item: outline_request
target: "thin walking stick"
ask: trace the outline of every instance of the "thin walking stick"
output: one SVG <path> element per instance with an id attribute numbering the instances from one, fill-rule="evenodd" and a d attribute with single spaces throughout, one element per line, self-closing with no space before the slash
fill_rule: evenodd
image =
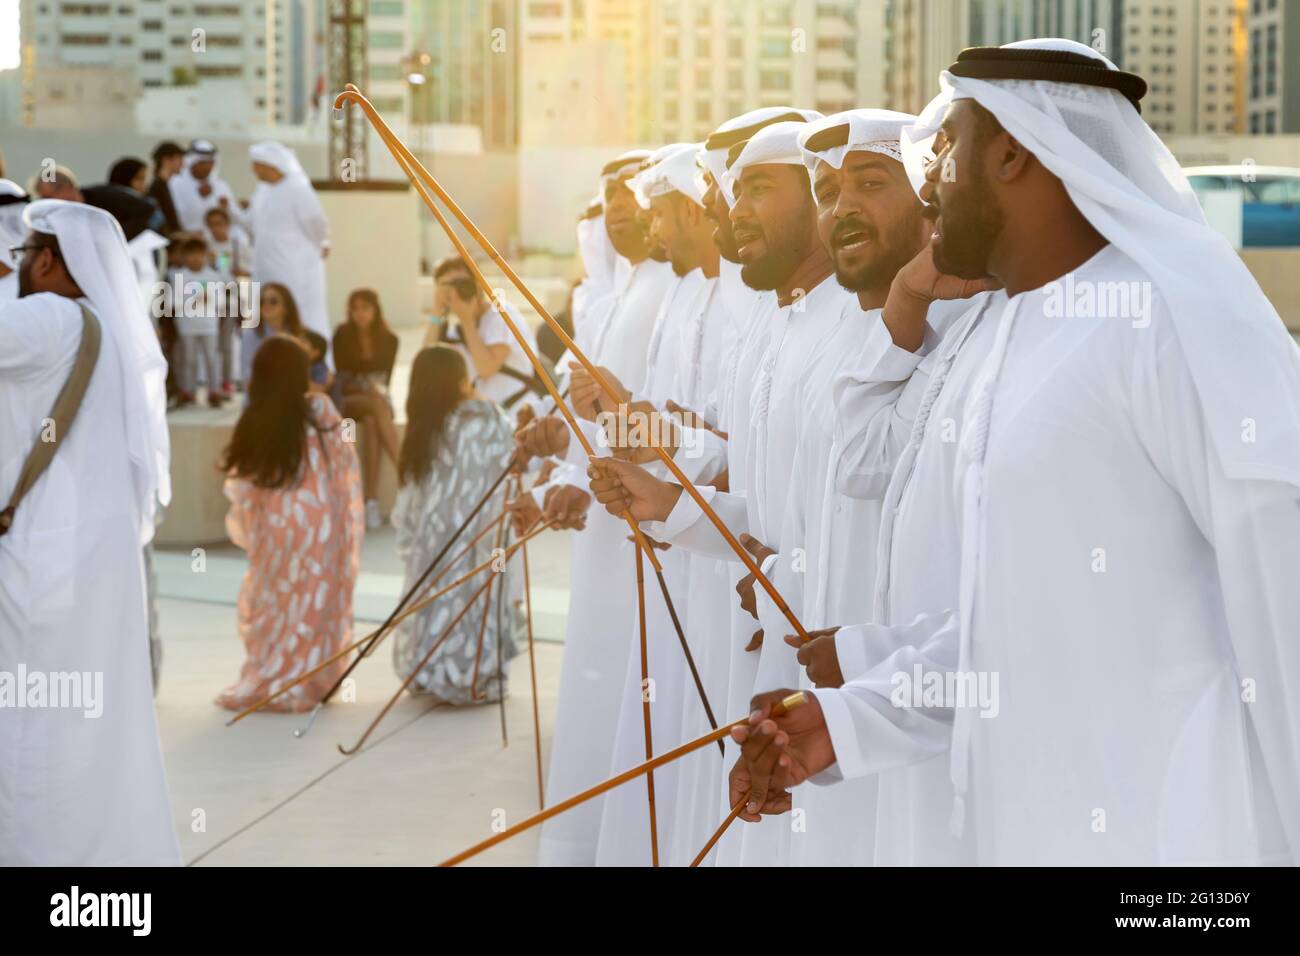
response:
<path id="1" fill-rule="evenodd" d="M 498 700 L 503 748 L 508 747 L 508 735 L 505 705 L 505 691 L 503 667 L 503 604 L 505 599 L 508 568 L 508 563 L 502 567 L 502 577 L 497 589 L 496 616 L 496 646 L 498 693 Z M 519 493 L 522 483 L 516 475 L 512 486 L 513 494 L 508 497 L 513 498 Z M 509 544 L 511 528 L 508 523 L 504 528 L 503 542 Z"/>
<path id="2" fill-rule="evenodd" d="M 524 297 L 606 394 L 617 403 L 620 399 L 609 383 L 561 325 L 555 320 L 484 235 L 422 164 L 396 136 L 356 86 L 349 84 L 334 99 L 334 109 L 342 109 L 344 103 L 350 101 L 360 107 L 460 254 L 476 280 L 487 292 L 491 290 L 481 272 L 429 194 L 429 189 L 443 202 L 476 242 Z M 655 444 L 653 449 L 677 481 L 709 519 L 748 571 L 763 588 L 800 637 L 807 641 L 807 631 L 749 553 L 738 541 L 667 451 Z M 529 345 L 503 309 L 499 311 L 552 395 L 554 387 Z M 569 412 L 561 404 L 561 409 L 590 457 L 595 457 L 589 444 Z M 634 522 L 625 511 L 625 516 L 642 546 L 646 547 Z M 646 552 L 651 564 L 657 567 L 658 563 L 652 552 Z"/>
<path id="3" fill-rule="evenodd" d="M 502 522 L 508 518 L 509 514 L 508 510 L 504 510 L 497 517 L 486 523 L 470 542 L 466 543 L 456 555 L 445 563 L 428 582 L 430 586 L 434 585 L 459 564 L 462 559 L 471 551 L 473 547 Z"/>
<path id="4" fill-rule="evenodd" d="M 377 629 L 347 647 L 343 648 L 313 668 L 251 705 L 229 720 L 226 726 L 230 726 L 264 707 L 279 696 L 323 670 L 331 664 L 374 639 L 381 632 Z M 490 566 L 493 558 L 463 575 L 452 583 L 410 605 L 394 618 L 393 627 L 420 611 Z M 537 527 L 508 550 L 507 554 L 550 527 L 550 522 Z"/>
<path id="5" fill-rule="evenodd" d="M 302 738 L 310 731 L 322 707 L 326 705 L 363 659 L 368 657 L 378 643 L 394 625 L 395 618 L 412 599 L 458 538 L 463 533 L 511 471 L 512 459 L 473 509 L 424 570 L 419 579 L 408 590 L 373 636 L 362 652 L 350 664 L 312 710 L 305 725 L 294 730 L 294 738 Z"/>
<path id="6" fill-rule="evenodd" d="M 522 550 L 528 647 L 531 685 L 539 809 L 545 809 L 544 783 L 543 776 L 539 708 L 531 599 L 531 587 L 527 546 L 523 546 Z"/>
<path id="7" fill-rule="evenodd" d="M 372 721 L 352 748 L 348 749 L 338 746 L 339 752 L 346 756 L 350 756 L 359 750 L 380 722 L 422 670 L 434 653 L 448 638 L 456 626 L 484 592 L 493 584 L 494 578 L 490 576 L 467 601 L 460 611 L 456 614 L 438 639 L 429 649 L 391 697 L 380 712 Z"/>
<path id="8" fill-rule="evenodd" d="M 647 638 L 644 590 L 644 576 L 642 554 L 639 548 L 636 553 L 636 571 L 639 620 L 639 632 L 642 710 L 646 761 L 652 760 L 653 756 Z M 653 769 L 646 772 L 646 780 L 652 865 L 657 868 L 659 864 Z"/>
<path id="9" fill-rule="evenodd" d="M 689 866 L 693 868 L 699 866 L 730 825 L 739 815 L 745 806 L 752 791 L 747 791 L 731 809 L 729 813 L 694 859 Z"/>
<path id="10" fill-rule="evenodd" d="M 656 570 L 656 575 L 665 605 L 672 621 L 675 631 L 697 690 L 697 694 L 701 702 L 711 729 L 717 729 L 717 723 L 682 626 L 662 572 Z M 718 744 L 719 753 L 725 755 L 724 744 L 719 739 Z"/>
<path id="11" fill-rule="evenodd" d="M 561 813 L 590 800 L 634 778 L 680 758 L 725 736 L 734 728 L 748 723 L 750 717 L 746 716 L 695 739 L 651 760 L 625 771 L 544 810 L 443 861 L 439 866 L 444 867 L 454 866 Z M 805 691 L 789 695 L 772 708 L 772 716 L 779 716 L 806 702 Z"/>
<path id="12" fill-rule="evenodd" d="M 375 114 L 376 128 L 412 184 L 443 229 L 481 289 L 496 302 L 496 295 L 464 245 L 429 194 L 426 185 L 437 193 L 481 243 L 486 241 L 435 181 Z M 704 709 L 711 726 L 716 729 L 716 721 L 665 581 L 661 565 L 649 543 L 626 511 L 623 516 L 631 529 L 638 548 L 649 559 L 658 581 Z M 504 308 L 498 308 L 499 313 L 534 367 L 536 374 L 546 387 L 588 456 L 594 458 L 594 450 L 571 412 L 561 399 L 548 372 L 541 364 L 532 348 Z M 554 327 L 559 328 L 552 317 L 493 250 L 489 249 L 538 313 Z M 561 328 L 560 333 L 593 375 L 599 375 Z M 660 455 L 685 482 L 685 477 L 660 448 Z M 711 513 L 706 502 L 695 493 L 700 505 Z M 615 394 L 601 377 L 601 384 L 610 395 Z M 782 604 L 780 597 L 773 591 L 775 602 Z M 730 533 L 716 520 L 724 534 Z M 800 634 L 806 633 L 795 623 Z"/>
<path id="13" fill-rule="evenodd" d="M 485 596 L 483 611 L 481 616 L 473 669 L 470 691 L 471 700 L 478 701 L 484 699 L 486 695 L 480 696 L 477 687 L 477 683 L 480 671 L 480 663 L 487 625 L 491 611 L 493 590 L 494 586 L 499 583 L 497 579 L 504 574 L 504 563 L 500 572 L 493 566 L 493 575 Z M 502 532 L 505 526 L 498 526 L 492 557 L 494 561 L 501 550 Z M 508 482 L 505 496 L 508 500 L 510 496 L 509 490 L 512 486 Z M 502 589 L 496 588 L 498 594 Z"/>

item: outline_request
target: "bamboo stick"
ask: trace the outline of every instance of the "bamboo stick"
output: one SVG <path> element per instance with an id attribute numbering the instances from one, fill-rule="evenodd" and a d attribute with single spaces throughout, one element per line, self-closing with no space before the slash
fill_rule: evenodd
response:
<path id="1" fill-rule="evenodd" d="M 724 737 L 734 728 L 747 724 L 749 720 L 748 716 L 723 726 L 655 758 L 612 777 L 593 787 L 548 808 L 443 861 L 439 867 L 454 866 L 573 807 L 577 806 L 643 774 L 683 757 Z M 795 692 L 776 704 L 772 710 L 772 716 L 779 716 L 806 702 L 805 692 Z"/>
<path id="2" fill-rule="evenodd" d="M 490 258 L 501 270 L 608 396 L 618 403 L 619 396 L 591 361 L 528 288 L 486 237 L 414 155 L 404 146 L 356 86 L 349 84 L 333 101 L 336 110 L 349 100 L 360 107 L 447 234 L 479 284 L 491 292 L 482 273 L 433 201 L 425 187 L 432 190 Z M 761 569 L 667 452 L 655 444 L 653 449 L 683 488 L 693 499 L 801 638 L 807 641 L 807 631 Z M 555 396 L 554 386 L 530 347 L 504 311 L 500 311 L 548 389 Z M 595 458 L 594 451 L 567 409 L 557 398 L 557 404 L 589 456 Z M 625 517 L 653 566 L 659 569 L 659 563 L 631 517 L 625 513 Z"/>

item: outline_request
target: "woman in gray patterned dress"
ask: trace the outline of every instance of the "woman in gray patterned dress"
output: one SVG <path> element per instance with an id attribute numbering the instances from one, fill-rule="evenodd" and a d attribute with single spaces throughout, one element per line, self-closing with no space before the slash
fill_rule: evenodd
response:
<path id="1" fill-rule="evenodd" d="M 512 429 L 499 407 L 473 391 L 463 356 L 449 347 L 435 346 L 421 351 L 413 363 L 407 407 L 408 423 L 399 458 L 401 485 L 391 520 L 397 531 L 397 549 L 405 565 L 406 589 L 415 582 L 501 472 L 514 448 Z M 523 617 L 510 597 L 509 565 L 485 595 L 474 596 L 492 571 L 481 572 L 398 626 L 393 664 L 400 678 L 411 674 L 460 611 L 473 599 L 473 605 L 424 665 L 410 689 L 454 705 L 497 701 L 502 688 L 498 680 L 498 641 L 503 663 L 516 655 Z M 504 484 L 451 548 L 440 569 L 446 571 L 439 588 L 492 557 L 498 532 L 490 529 L 453 568 L 446 564 L 500 514 L 505 504 Z"/>

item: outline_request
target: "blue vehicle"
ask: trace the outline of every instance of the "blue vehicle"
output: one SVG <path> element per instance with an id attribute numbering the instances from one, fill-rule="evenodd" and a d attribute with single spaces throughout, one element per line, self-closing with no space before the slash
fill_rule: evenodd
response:
<path id="1" fill-rule="evenodd" d="M 1242 247 L 1300 247 L 1300 168 L 1240 165 L 1192 167 L 1183 169 L 1198 197 L 1210 192 L 1233 190 L 1242 195 Z"/>

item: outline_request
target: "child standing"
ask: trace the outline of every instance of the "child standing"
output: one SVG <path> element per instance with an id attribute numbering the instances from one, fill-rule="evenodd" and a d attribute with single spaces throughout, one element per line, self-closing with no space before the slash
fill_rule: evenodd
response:
<path id="1" fill-rule="evenodd" d="M 247 280 L 251 273 L 251 245 L 243 228 L 233 224 L 229 213 L 223 206 L 213 206 L 205 215 L 210 265 L 227 281 Z M 238 366 L 236 362 L 235 344 L 238 337 L 241 317 L 236 309 L 229 309 L 219 318 L 218 341 L 221 364 L 221 389 L 227 397 L 233 394 L 238 376 Z"/>
<path id="2" fill-rule="evenodd" d="M 181 269 L 173 274 L 173 291 L 181 302 L 173 304 L 178 334 L 177 349 L 179 356 L 179 392 L 177 408 L 195 404 L 199 378 L 198 366 L 203 365 L 209 405 L 219 408 L 227 399 L 220 386 L 221 376 L 218 342 L 219 315 L 227 311 L 225 298 L 228 282 L 208 264 L 208 246 L 204 239 L 193 236 L 183 241 L 179 250 Z"/>

